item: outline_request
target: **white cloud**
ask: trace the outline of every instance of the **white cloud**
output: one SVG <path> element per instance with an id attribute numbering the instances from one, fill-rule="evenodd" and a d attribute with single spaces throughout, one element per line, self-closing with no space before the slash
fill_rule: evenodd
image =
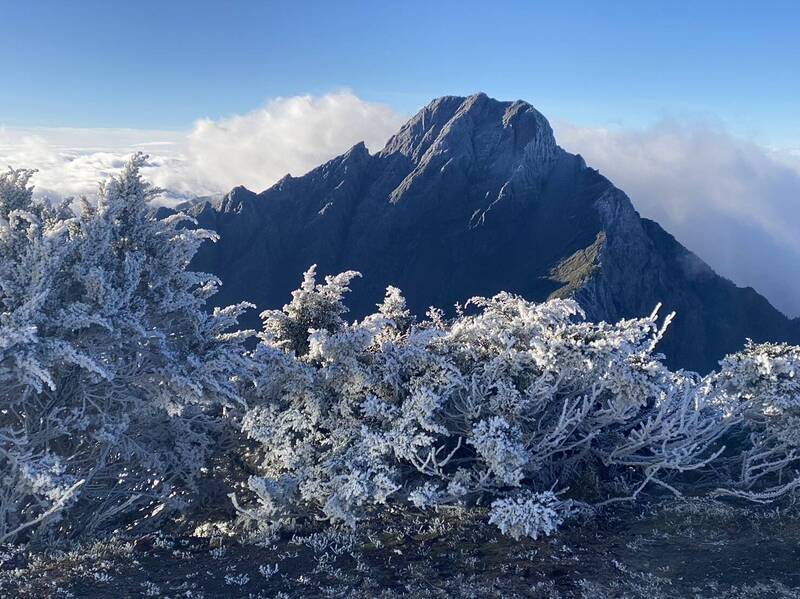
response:
<path id="1" fill-rule="evenodd" d="M 22 129 L 0 128 L 0 167 L 35 168 L 39 170 L 34 179 L 38 195 L 65 197 L 95 194 L 98 182 L 116 171 L 133 152 L 144 151 L 152 157 L 145 175 L 175 199 L 223 193 L 238 185 L 244 185 L 256 191 L 265 189 L 286 174 L 300 175 L 363 141 L 373 151 L 379 150 L 405 120 L 404 116 L 383 105 L 364 101 L 346 90 L 317 97 L 307 96 L 274 99 L 255 111 L 218 120 L 204 119 L 197 121 L 190 132 L 152 131 L 124 129 Z"/>
<path id="2" fill-rule="evenodd" d="M 137 150 L 155 154 L 147 175 L 156 178 L 161 177 L 161 167 L 170 164 L 182 165 L 180 134 L 174 132 L 121 129 L 82 129 L 60 128 L 22 129 L 0 128 L 0 167 L 33 168 L 38 170 L 33 180 L 37 195 L 50 197 L 93 196 L 97 191 L 99 182 L 118 172 L 128 157 Z"/>
<path id="3" fill-rule="evenodd" d="M 753 286 L 791 316 L 800 314 L 800 151 L 768 149 L 736 138 L 713 126 L 669 122 L 641 131 L 578 127 L 565 123 L 554 123 L 558 140 L 567 150 L 578 152 L 628 194 L 643 215 L 654 219 L 717 270 L 739 284 Z M 0 165 L 40 169 L 34 180 L 40 195 L 70 196 L 96 193 L 98 182 L 117 170 L 132 152 L 140 150 L 152 155 L 145 176 L 168 191 L 173 201 L 189 197 L 221 193 L 241 184 L 260 192 L 287 173 L 299 175 L 364 140 L 372 151 L 380 149 L 391 134 L 397 130 L 405 117 L 385 106 L 367 102 L 346 91 L 319 96 L 280 97 L 249 113 L 216 120 L 202 119 L 188 132 L 150 131 L 123 129 L 0 129 Z"/>
<path id="4" fill-rule="evenodd" d="M 720 273 L 741 285 L 751 286 L 766 296 L 777 307 L 793 317 L 800 314 L 800 157 L 796 151 L 771 149 L 732 136 L 717 126 L 663 122 L 647 130 L 633 131 L 578 127 L 564 123 L 555 124 L 557 138 L 564 149 L 582 154 L 589 165 L 598 169 L 628 194 L 642 215 L 655 220 Z"/>
<path id="5" fill-rule="evenodd" d="M 319 97 L 305 96 L 274 99 L 260 109 L 246 114 L 215 121 L 206 119 L 197 122 L 188 138 L 189 159 L 199 176 L 226 189 L 242 184 L 256 191 L 263 190 L 286 174 L 300 175 L 348 149 L 361 140 L 373 151 L 381 149 L 390 136 L 400 127 L 405 118 L 386 106 L 363 101 L 348 91 Z"/>

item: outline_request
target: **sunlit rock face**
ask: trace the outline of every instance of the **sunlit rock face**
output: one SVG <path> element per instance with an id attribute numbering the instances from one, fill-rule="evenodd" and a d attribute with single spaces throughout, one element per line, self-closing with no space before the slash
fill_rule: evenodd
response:
<path id="1" fill-rule="evenodd" d="M 395 134 L 381 151 L 371 156 L 363 143 L 300 177 L 288 177 L 259 194 L 238 186 L 218 202 L 199 203 L 192 208 L 201 225 L 219 232 L 220 242 L 203 247 L 193 266 L 219 275 L 225 286 L 214 299 L 220 306 L 246 299 L 265 309 L 284 305 L 309 264 L 319 264 L 318 272 L 329 274 L 351 269 L 363 272 L 349 301 L 353 318 L 372 312 L 388 284 L 400 287 L 418 315 L 432 305 L 447 309 L 476 295 L 490 295 L 503 290 L 537 300 L 555 296 L 575 296 L 593 320 L 611 320 L 649 314 L 657 303 L 678 314 L 661 347 L 671 365 L 707 372 L 724 354 L 740 349 L 746 338 L 800 342 L 800 322 L 787 319 L 751 288 L 739 288 L 717 274 L 658 225 L 639 216 L 628 197 L 582 159 L 559 148 L 547 119 L 525 101 L 501 102 L 478 93 L 468 97 L 440 97 L 421 110 Z"/>

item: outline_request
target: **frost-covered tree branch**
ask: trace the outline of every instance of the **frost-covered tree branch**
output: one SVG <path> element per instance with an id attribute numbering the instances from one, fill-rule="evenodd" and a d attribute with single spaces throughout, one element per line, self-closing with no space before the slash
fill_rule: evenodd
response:
<path id="1" fill-rule="evenodd" d="M 256 507 L 247 508 L 247 515 L 269 522 L 304 513 L 353 524 L 384 503 L 432 508 L 493 503 L 493 520 L 503 528 L 534 535 L 554 529 L 571 511 L 572 499 L 555 497 L 553 487 L 573 487 L 572 498 L 583 506 L 634 500 L 647 488 L 681 494 L 675 479 L 687 472 L 703 469 L 724 452 L 723 436 L 741 420 L 739 413 L 721 409 L 703 380 L 693 373 L 669 372 L 654 349 L 671 317 L 659 325 L 657 310 L 647 318 L 597 324 L 585 322 L 579 306 L 571 300 L 552 300 L 539 305 L 508 294 L 470 300 L 476 312 L 448 321 L 434 312 L 430 321 L 414 322 L 398 289 L 391 288 L 375 314 L 349 325 L 340 318 L 351 272 L 316 284 L 313 268 L 306 273 L 302 287 L 283 310 L 264 312 L 264 332 L 254 358 L 261 364 L 254 407 L 245 418 L 244 431 L 261 446 L 259 475 L 249 480 Z"/>
<path id="2" fill-rule="evenodd" d="M 79 210 L 33 201 L 29 171 L 8 171 L 0 176 L 0 542 L 64 539 L 109 531 L 153 529 L 171 515 L 186 514 L 210 478 L 238 483 L 232 504 L 245 520 L 267 528 L 302 517 L 355 524 L 386 506 L 411 510 L 489 507 L 489 520 L 512 537 L 550 535 L 571 515 L 652 494 L 714 489 L 715 496 L 762 502 L 775 501 L 800 490 L 800 348 L 776 344 L 751 344 L 722 361 L 719 371 L 706 376 L 666 368 L 656 348 L 672 315 L 591 324 L 573 300 L 552 300 L 537 304 L 506 293 L 471 300 L 450 319 L 436 308 L 417 321 L 398 289 L 391 287 L 373 315 L 348 323 L 345 298 L 357 273 L 350 271 L 318 281 L 312 266 L 283 310 L 265 310 L 258 346 L 250 351 L 243 344 L 255 332 L 238 330 L 238 318 L 248 303 L 207 311 L 206 303 L 220 285 L 216 277 L 188 270 L 199 245 L 216 237 L 182 214 L 156 219 L 148 203 L 156 192 L 139 176 L 146 157 L 137 154 L 119 175 L 106 183 L 96 206 L 84 202 Z"/>
<path id="3" fill-rule="evenodd" d="M 38 534 L 56 526 L 63 537 L 100 529 L 124 516 L 143 525 L 152 515 L 185 505 L 191 499 L 194 482 L 212 447 L 221 407 L 242 404 L 236 377 L 247 376 L 248 363 L 241 343 L 248 332 L 229 333 L 245 304 L 209 314 L 203 306 L 218 284 L 213 277 L 187 270 L 191 258 L 210 232 L 180 227 L 181 216 L 157 221 L 148 203 L 155 193 L 139 176 L 146 157 L 137 154 L 120 174 L 105 184 L 96 207 L 84 202 L 78 214 L 65 205 L 54 206 L 34 201 L 28 184 L 31 171 L 10 171 L 0 176 L 0 470 L 4 479 L 0 495 L 0 539 Z"/>

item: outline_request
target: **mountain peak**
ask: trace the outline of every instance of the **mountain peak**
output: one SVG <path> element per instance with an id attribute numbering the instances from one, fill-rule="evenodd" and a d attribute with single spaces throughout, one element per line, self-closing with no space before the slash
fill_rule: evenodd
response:
<path id="1" fill-rule="evenodd" d="M 744 339 L 800 341 L 800 323 L 789 321 L 757 293 L 739 288 L 718 275 L 654 222 L 641 218 L 626 195 L 580 158 L 558 147 L 547 119 L 526 101 L 498 101 L 480 93 L 464 97 L 448 95 L 434 100 L 409 120 L 376 155 L 371 157 L 362 143 L 300 177 L 289 179 L 257 195 L 236 187 L 215 211 L 197 220 L 221 234 L 220 243 L 200 249 L 194 267 L 217 274 L 226 284 L 215 298 L 222 306 L 248 298 L 263 309 L 281 306 L 302 272 L 313 263 L 325 274 L 358 269 L 364 276 L 349 303 L 355 317 L 371 312 L 388 284 L 404 289 L 409 307 L 420 315 L 431 305 L 447 307 L 476 295 L 491 295 L 503 290 L 535 300 L 567 296 L 576 298 L 592 319 L 611 321 L 648 314 L 658 302 L 678 315 L 660 346 L 672 365 L 707 371 L 725 354 L 740 349 Z"/>
<path id="2" fill-rule="evenodd" d="M 529 146 L 536 149 L 535 154 L 544 157 L 555 152 L 557 147 L 552 129 L 544 116 L 531 105 L 523 101 L 498 101 L 481 92 L 468 96 L 443 96 L 432 101 L 407 122 L 388 142 L 380 154 L 385 156 L 397 153 L 404 155 L 416 163 L 423 163 L 434 154 L 448 154 L 451 159 L 454 154 L 473 151 L 482 155 L 504 150 L 499 145 L 506 145 L 516 153 L 523 154 Z"/>
<path id="3" fill-rule="evenodd" d="M 343 161 L 351 160 L 362 161 L 370 158 L 369 151 L 363 141 L 359 141 L 343 154 L 342 157 Z"/>

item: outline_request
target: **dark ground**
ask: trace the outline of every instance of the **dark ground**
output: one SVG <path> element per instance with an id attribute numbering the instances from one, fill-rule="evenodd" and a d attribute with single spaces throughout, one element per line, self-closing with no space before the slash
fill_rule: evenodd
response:
<path id="1" fill-rule="evenodd" d="M 0 596 L 5 597 L 383 597 L 562 597 L 566 598 L 625 597 L 761 598 L 800 597 L 800 509 L 795 507 L 746 509 L 705 500 L 669 501 L 642 508 L 619 510 L 585 521 L 572 523 L 549 539 L 513 541 L 485 522 L 485 513 L 388 515 L 364 530 L 326 528 L 283 533 L 265 545 L 242 544 L 218 533 L 204 532 L 205 536 L 150 536 L 101 542 L 67 552 L 25 553 L 10 548 L 0 549 Z"/>

